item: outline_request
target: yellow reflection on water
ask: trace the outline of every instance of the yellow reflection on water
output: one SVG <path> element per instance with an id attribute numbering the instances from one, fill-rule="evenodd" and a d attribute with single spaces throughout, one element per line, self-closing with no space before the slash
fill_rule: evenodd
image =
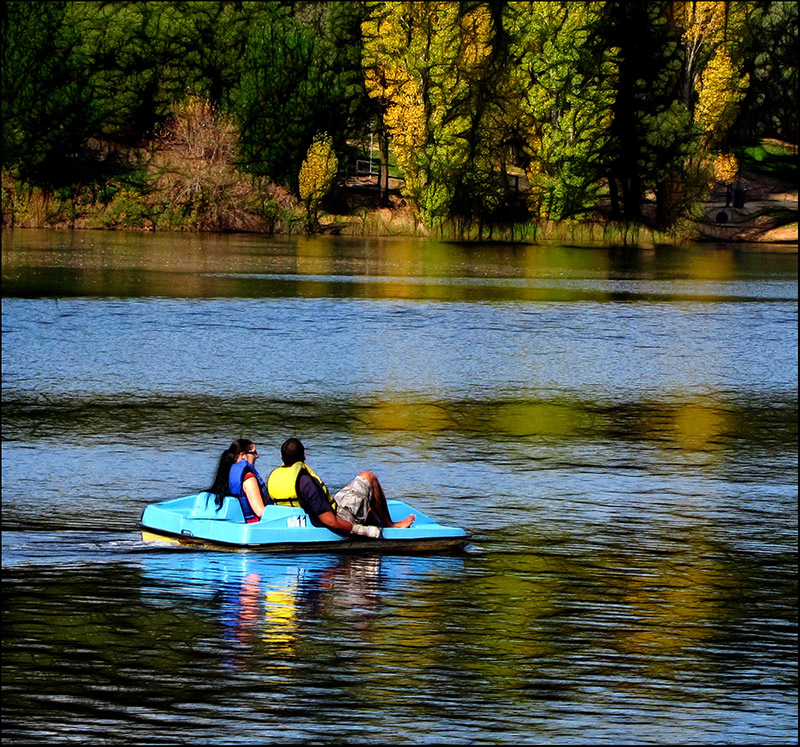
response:
<path id="1" fill-rule="evenodd" d="M 599 277 L 604 277 L 608 274 L 610 267 L 610 257 L 608 251 L 604 249 L 592 249 L 585 247 L 578 248 L 552 244 L 547 246 L 537 245 L 524 245 L 516 255 L 516 260 L 523 271 L 525 277 L 531 278 L 546 277 L 550 275 L 567 276 L 578 272 L 583 273 L 588 272 Z"/>
<path id="2" fill-rule="evenodd" d="M 673 428 L 672 435 L 674 439 L 681 448 L 687 450 L 707 450 L 719 448 L 721 441 L 720 437 L 730 428 L 727 415 L 716 406 L 700 402 L 690 402 L 677 409 L 672 422 Z"/>
<path id="3" fill-rule="evenodd" d="M 414 277 L 426 274 L 422 262 L 425 255 L 421 250 L 421 243 L 411 240 L 382 241 L 371 248 L 377 259 L 378 274 L 396 277 Z"/>
<path id="4" fill-rule="evenodd" d="M 636 574 L 626 574 L 624 600 L 630 607 L 635 619 L 632 623 L 615 629 L 615 636 L 620 649 L 650 663 L 651 667 L 668 669 L 675 668 L 675 663 L 669 656 L 696 645 L 718 633 L 720 618 L 729 607 L 726 597 L 733 593 L 737 583 L 728 570 L 713 558 L 713 549 L 703 531 L 691 530 L 686 534 L 686 547 L 679 557 L 666 555 L 652 559 L 647 571 Z"/>
<path id="5" fill-rule="evenodd" d="M 287 654 L 293 652 L 293 645 L 296 640 L 298 611 L 297 609 L 296 590 L 293 585 L 289 587 L 270 585 L 266 587 L 264 595 L 264 612 L 265 624 L 263 634 L 264 641 L 269 643 L 271 648 Z"/>
<path id="6" fill-rule="evenodd" d="M 559 438 L 601 432 L 608 427 L 607 417 L 582 402 L 551 401 L 481 402 L 420 401 L 400 398 L 387 393 L 385 398 L 362 406 L 356 419 L 359 428 L 369 431 L 404 431 L 426 433 L 453 430 L 517 437 L 538 436 Z"/>
<path id="7" fill-rule="evenodd" d="M 694 279 L 721 281 L 735 278 L 736 265 L 732 250 L 710 250 L 703 252 L 694 252 L 689 255 L 687 269 L 689 276 Z"/>
<path id="8" fill-rule="evenodd" d="M 337 257 L 336 247 L 332 242 L 323 240 L 319 237 L 304 237 L 298 240 L 296 255 L 296 270 L 299 275 L 332 275 L 337 273 L 336 255 Z"/>
<path id="9" fill-rule="evenodd" d="M 359 420 L 365 428 L 376 431 L 399 430 L 420 431 L 424 432 L 444 430 L 453 427 L 455 423 L 453 417 L 445 406 L 427 403 L 404 401 L 388 401 L 378 403 L 364 410 Z"/>
<path id="10" fill-rule="evenodd" d="M 496 432 L 517 436 L 539 435 L 548 436 L 565 436 L 575 433 L 581 425 L 585 425 L 586 413 L 565 403 L 561 404 L 538 402 L 518 402 L 501 405 L 495 409 L 491 419 L 491 427 Z"/>

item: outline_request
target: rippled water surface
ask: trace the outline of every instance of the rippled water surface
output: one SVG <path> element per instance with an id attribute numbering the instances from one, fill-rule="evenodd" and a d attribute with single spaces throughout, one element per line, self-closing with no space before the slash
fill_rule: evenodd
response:
<path id="1" fill-rule="evenodd" d="M 626 250 L 553 246 L 468 245 L 406 239 L 282 238 L 18 230 L 3 233 L 2 300 L 3 741 L 13 742 L 370 743 L 797 743 L 797 254 L 715 246 Z M 142 542 L 136 526 L 146 504 L 206 488 L 221 450 L 240 434 L 258 443 L 262 474 L 277 462 L 278 445 L 291 434 L 303 438 L 311 465 L 336 489 L 363 468 L 376 470 L 387 490 L 444 523 L 464 526 L 474 541 L 463 554 L 425 557 L 280 556 L 164 549 Z"/>

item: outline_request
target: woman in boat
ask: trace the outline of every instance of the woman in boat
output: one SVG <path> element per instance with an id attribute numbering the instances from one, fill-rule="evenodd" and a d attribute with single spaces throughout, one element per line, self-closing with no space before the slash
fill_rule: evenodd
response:
<path id="1" fill-rule="evenodd" d="M 411 526 L 416 517 L 412 514 L 398 522 L 392 521 L 383 489 L 374 473 L 366 471 L 361 473 L 349 484 L 333 496 L 320 478 L 305 462 L 305 453 L 303 443 L 298 438 L 289 438 L 281 447 L 281 460 L 284 465 L 273 470 L 268 479 L 268 496 L 270 501 L 280 505 L 301 506 L 306 512 L 315 526 L 326 526 L 334 531 L 371 536 L 380 536 L 377 527 L 405 528 Z"/>
<path id="2" fill-rule="evenodd" d="M 255 443 L 248 439 L 241 438 L 233 441 L 220 457 L 214 482 L 207 492 L 215 494 L 217 507 L 221 508 L 225 495 L 232 495 L 239 499 L 246 523 L 258 522 L 269 500 L 265 482 L 254 466 L 259 456 Z"/>

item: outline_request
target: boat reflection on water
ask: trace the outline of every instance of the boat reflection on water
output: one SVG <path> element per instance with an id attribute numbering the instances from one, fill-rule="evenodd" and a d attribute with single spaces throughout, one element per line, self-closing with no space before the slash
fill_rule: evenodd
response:
<path id="1" fill-rule="evenodd" d="M 227 662 L 237 664 L 236 649 L 258 647 L 273 657 L 294 656 L 296 646 L 304 638 L 337 638 L 366 631 L 374 620 L 385 615 L 395 599 L 401 604 L 406 591 L 412 584 L 417 593 L 421 585 L 441 582 L 445 578 L 458 578 L 464 571 L 464 557 L 453 556 L 341 555 L 336 554 L 283 556 L 240 553 L 211 553 L 192 551 L 167 551 L 142 555 L 143 601 L 149 605 L 172 608 L 181 596 L 184 603 L 218 611 L 222 627 L 222 639 L 228 649 Z"/>

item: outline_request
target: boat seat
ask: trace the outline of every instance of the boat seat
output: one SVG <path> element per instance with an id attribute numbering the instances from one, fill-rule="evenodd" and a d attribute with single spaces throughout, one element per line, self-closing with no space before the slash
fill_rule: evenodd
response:
<path id="1" fill-rule="evenodd" d="M 244 521 L 244 517 L 241 505 L 238 499 L 232 496 L 226 496 L 223 501 L 223 505 L 219 511 L 215 514 L 215 518 L 224 519 L 230 521 Z"/>
<path id="2" fill-rule="evenodd" d="M 223 505 L 218 511 L 213 494 L 203 492 L 197 495 L 192 509 L 189 515 L 192 518 L 201 518 L 234 521 L 245 521 L 239 500 L 232 496 L 226 496 L 223 500 Z"/>

